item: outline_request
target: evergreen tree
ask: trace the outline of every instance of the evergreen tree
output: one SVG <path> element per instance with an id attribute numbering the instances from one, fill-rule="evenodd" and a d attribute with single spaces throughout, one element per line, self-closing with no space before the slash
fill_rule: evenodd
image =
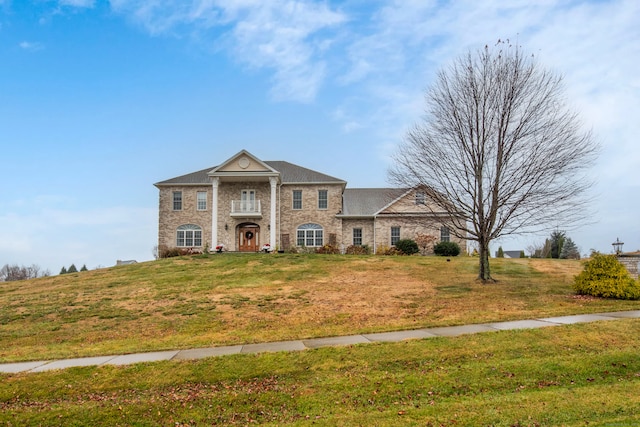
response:
<path id="1" fill-rule="evenodd" d="M 551 245 L 550 258 L 560 258 L 560 256 L 566 236 L 564 232 L 557 230 L 552 232 L 550 237 Z"/>
<path id="2" fill-rule="evenodd" d="M 67 271 L 69 273 L 77 273 L 78 271 L 75 265 L 76 264 L 71 264 L 71 265 Z"/>
<path id="3" fill-rule="evenodd" d="M 504 258 L 504 252 L 502 247 L 500 246 L 498 249 L 497 254 L 497 258 Z"/>
<path id="4" fill-rule="evenodd" d="M 572 239 L 567 237 L 564 242 L 560 256 L 560 258 L 565 259 L 580 259 L 580 253 L 579 249 Z"/>
<path id="5" fill-rule="evenodd" d="M 66 268 L 66 267 L 63 266 L 61 269 L 60 273 L 59 273 L 60 275 L 65 274 L 69 273 L 68 272 Z"/>
<path id="6" fill-rule="evenodd" d="M 86 268 L 86 264 L 83 264 L 82 268 L 80 270 L 81 272 L 88 271 L 87 266 Z"/>

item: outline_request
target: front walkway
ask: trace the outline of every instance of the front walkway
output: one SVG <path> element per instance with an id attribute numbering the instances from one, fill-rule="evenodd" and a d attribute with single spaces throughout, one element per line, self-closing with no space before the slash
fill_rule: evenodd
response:
<path id="1" fill-rule="evenodd" d="M 0 364 L 0 372 L 4 373 L 37 372 L 74 367 L 108 365 L 127 365 L 136 363 L 172 360 L 189 360 L 243 353 L 252 353 L 286 351 L 298 351 L 329 346 L 344 346 L 377 342 L 395 342 L 411 339 L 421 339 L 435 337 L 446 337 L 483 332 L 506 330 L 539 328 L 589 322 L 630 318 L 640 318 L 640 310 L 577 315 L 514 321 L 412 330 L 301 340 L 252 344 L 207 348 L 165 351 L 118 355 L 80 358 L 49 361 L 38 361 Z"/>

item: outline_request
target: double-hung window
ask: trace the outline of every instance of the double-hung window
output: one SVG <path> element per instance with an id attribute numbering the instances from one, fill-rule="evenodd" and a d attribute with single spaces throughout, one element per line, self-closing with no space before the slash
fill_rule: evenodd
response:
<path id="1" fill-rule="evenodd" d="M 442 226 L 440 230 L 440 241 L 443 242 L 449 242 L 450 240 L 450 231 L 448 227 L 444 226 Z"/>
<path id="2" fill-rule="evenodd" d="M 425 205 L 426 203 L 426 196 L 425 192 L 421 191 L 417 191 L 415 195 L 415 204 L 418 205 Z"/>
<path id="3" fill-rule="evenodd" d="M 391 231 L 390 240 L 391 245 L 395 245 L 400 239 L 400 227 L 396 226 L 395 227 L 391 227 Z"/>
<path id="4" fill-rule="evenodd" d="M 293 190 L 292 196 L 293 198 L 293 203 L 292 208 L 295 210 L 301 210 L 302 208 L 302 190 Z"/>
<path id="5" fill-rule="evenodd" d="M 199 192 L 201 191 L 197 192 L 197 210 L 199 211 L 203 211 L 207 209 L 207 192 Z"/>
<path id="6" fill-rule="evenodd" d="M 362 228 L 353 228 L 353 245 L 356 246 L 362 246 Z"/>
<path id="7" fill-rule="evenodd" d="M 318 209 L 327 209 L 328 207 L 328 191 L 326 190 L 318 190 Z"/>
<path id="8" fill-rule="evenodd" d="M 173 210 L 176 211 L 182 210 L 182 191 L 173 191 L 172 196 L 173 206 Z"/>

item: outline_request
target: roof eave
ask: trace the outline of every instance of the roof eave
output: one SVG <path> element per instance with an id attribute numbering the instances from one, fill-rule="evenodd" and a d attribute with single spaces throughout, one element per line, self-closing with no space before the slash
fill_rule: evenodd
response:
<path id="1" fill-rule="evenodd" d="M 281 184 L 292 185 L 339 185 L 346 186 L 347 183 L 344 181 L 306 181 L 308 182 L 303 181 L 297 182 L 284 182 Z"/>
<path id="2" fill-rule="evenodd" d="M 158 188 L 164 187 L 179 186 L 209 186 L 212 184 L 208 183 L 179 183 L 181 182 L 171 183 L 160 182 L 153 184 L 153 185 Z"/>

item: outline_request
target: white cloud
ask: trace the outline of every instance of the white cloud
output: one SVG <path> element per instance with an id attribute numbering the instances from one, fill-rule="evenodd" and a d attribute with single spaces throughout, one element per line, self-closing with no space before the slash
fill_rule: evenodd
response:
<path id="1" fill-rule="evenodd" d="M 423 95 L 438 70 L 444 68 L 456 57 L 501 39 L 516 43 L 539 58 L 541 66 L 558 71 L 565 76 L 568 103 L 579 113 L 587 129 L 592 129 L 603 146 L 602 155 L 593 172 L 599 182 L 594 190 L 605 195 L 612 192 L 626 194 L 624 203 L 614 203 L 603 197 L 597 201 L 599 224 L 588 227 L 580 236 L 586 241 L 593 234 L 594 241 L 582 243 L 588 247 L 603 247 L 596 237 L 627 223 L 627 233 L 637 236 L 637 228 L 630 228 L 640 204 L 632 195 L 637 193 L 640 177 L 635 171 L 640 163 L 640 154 L 636 141 L 640 126 L 640 85 L 637 71 L 640 66 L 640 28 L 637 24 L 640 13 L 640 3 L 632 0 L 582 2 L 530 1 L 437 2 L 399 0 L 388 2 L 371 15 L 371 24 L 353 35 L 345 47 L 349 63 L 338 83 L 350 89 L 350 98 L 340 103 L 340 114 L 332 117 L 344 127 L 352 121 L 363 123 L 364 128 L 374 129 L 379 138 L 377 150 L 385 154 L 401 139 L 408 126 L 422 115 Z"/>
<path id="2" fill-rule="evenodd" d="M 224 1 L 205 0 L 184 2 L 176 1 L 163 2 L 139 0 L 110 0 L 115 11 L 126 15 L 154 35 L 167 34 L 181 35 L 186 34 L 202 39 L 210 39 L 209 44 L 228 50 L 237 61 L 252 69 L 264 69 L 273 70 L 271 95 L 276 99 L 309 102 L 314 99 L 326 76 L 326 64 L 322 56 L 331 44 L 331 37 L 322 31 L 343 23 L 346 19 L 342 13 L 331 10 L 327 4 L 303 0 L 262 1 L 248 0 Z"/>
<path id="3" fill-rule="evenodd" d="M 44 47 L 41 43 L 25 41 L 21 41 L 18 45 L 21 49 L 28 51 L 38 51 L 43 49 Z"/>

